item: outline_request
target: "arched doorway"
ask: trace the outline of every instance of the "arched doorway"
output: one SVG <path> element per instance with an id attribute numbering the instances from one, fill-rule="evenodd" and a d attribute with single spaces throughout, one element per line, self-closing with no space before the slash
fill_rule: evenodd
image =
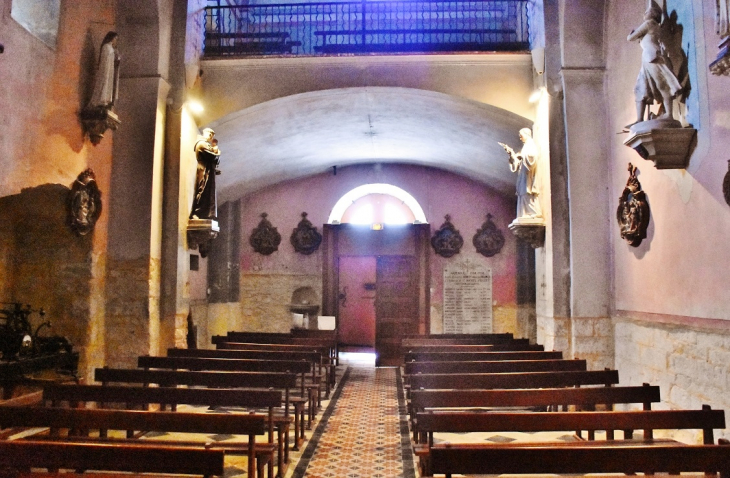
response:
<path id="1" fill-rule="evenodd" d="M 384 184 L 370 184 L 353 189 L 337 202 L 324 229 L 325 237 L 325 249 L 323 289 L 323 306 L 328 314 L 337 316 L 340 343 L 374 348 L 376 355 L 376 365 L 392 365 L 400 363 L 402 355 L 400 344 L 402 335 L 424 333 L 429 327 L 427 314 L 428 260 L 428 241 L 429 227 L 422 209 L 411 195 L 399 188 Z"/>

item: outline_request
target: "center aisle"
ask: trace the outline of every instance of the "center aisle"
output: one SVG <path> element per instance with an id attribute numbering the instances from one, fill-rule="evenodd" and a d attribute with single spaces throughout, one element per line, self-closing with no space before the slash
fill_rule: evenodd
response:
<path id="1" fill-rule="evenodd" d="M 343 477 L 354 478 L 415 478 L 415 474 L 407 427 L 404 416 L 404 405 L 397 368 L 375 368 L 372 362 L 351 361 L 333 398 L 332 404 L 324 413 L 313 436 L 291 476 L 295 478 Z"/>

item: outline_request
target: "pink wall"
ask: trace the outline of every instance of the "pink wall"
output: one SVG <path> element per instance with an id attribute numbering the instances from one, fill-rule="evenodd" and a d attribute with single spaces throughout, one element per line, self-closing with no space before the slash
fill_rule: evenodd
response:
<path id="1" fill-rule="evenodd" d="M 321 274 L 322 263 L 321 250 L 309 256 L 296 254 L 289 242 L 289 236 L 299 221 L 301 212 L 306 211 L 311 222 L 321 230 L 337 200 L 353 188 L 370 183 L 388 183 L 404 189 L 417 200 L 423 209 L 433 232 L 440 227 L 446 214 L 451 214 L 453 223 L 464 239 L 464 246 L 460 254 L 447 260 L 431 253 L 431 289 L 432 305 L 442 304 L 442 288 L 443 268 L 448 262 L 468 258 L 481 262 L 493 270 L 493 293 L 495 306 L 514 306 L 516 299 L 515 238 L 507 228 L 515 213 L 515 199 L 511 196 L 505 196 L 478 182 L 450 173 L 427 167 L 401 165 L 363 165 L 338 169 L 336 176 L 330 172 L 296 181 L 283 183 L 242 198 L 241 245 L 241 273 L 254 272 L 288 274 Z M 472 243 L 472 237 L 486 219 L 486 213 L 491 213 L 494 221 L 504 234 L 505 245 L 500 254 L 488 259 L 477 253 Z M 283 237 L 279 250 L 268 257 L 254 252 L 248 241 L 252 229 L 257 226 L 261 212 L 266 212 L 269 219 Z"/>
<path id="2" fill-rule="evenodd" d="M 705 318 L 730 319 L 730 296 L 727 292 L 730 279 L 727 239 L 730 235 L 730 209 L 722 197 L 722 180 L 728 170 L 730 119 L 730 97 L 727 93 L 729 78 L 710 75 L 707 65 L 716 58 L 718 38 L 714 26 L 715 2 L 711 0 L 689 2 L 667 1 L 669 11 L 677 9 L 684 32 L 683 45 L 689 45 L 690 69 L 692 92 L 690 107 L 691 121 L 698 130 L 697 144 L 687 170 L 661 171 L 622 144 L 627 135 L 609 133 L 611 145 L 610 184 L 613 200 L 610 206 L 612 213 L 616 210 L 619 197 L 628 177 L 627 163 L 631 162 L 639 167 L 639 179 L 646 194 L 651 208 L 651 220 L 647 237 L 638 248 L 631 247 L 620 238 L 615 218 L 611 217 L 614 262 L 615 308 L 620 310 Z M 641 22 L 645 2 L 610 2 L 606 34 L 608 74 L 607 90 L 611 131 L 618 132 L 635 117 L 633 90 L 640 63 L 641 50 L 638 44 L 626 42 L 626 35 Z"/>

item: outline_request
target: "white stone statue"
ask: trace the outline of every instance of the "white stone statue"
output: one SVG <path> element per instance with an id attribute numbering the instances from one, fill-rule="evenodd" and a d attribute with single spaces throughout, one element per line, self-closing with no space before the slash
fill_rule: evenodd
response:
<path id="1" fill-rule="evenodd" d="M 89 108 L 97 108 L 112 109 L 118 97 L 119 71 L 120 57 L 117 49 L 118 33 L 111 31 L 106 34 L 101 46 L 97 72 L 96 72 L 94 88 L 89 104 Z"/>
<path id="2" fill-rule="evenodd" d="M 681 92 L 682 87 L 672 70 L 670 61 L 661 38 L 661 23 L 662 11 L 655 4 L 644 13 L 644 22 L 627 36 L 627 41 L 639 40 L 642 51 L 642 65 L 639 73 L 634 91 L 635 95 L 637 116 L 636 122 L 628 126 L 650 119 L 648 115 L 649 108 L 655 101 L 663 105 L 656 119 L 665 120 L 672 120 L 673 99 Z"/>
<path id="3" fill-rule="evenodd" d="M 539 188 L 536 180 L 538 153 L 537 147 L 532 137 L 531 129 L 524 128 L 519 131 L 519 137 L 523 144 L 521 151 L 517 153 L 509 146 L 503 143 L 499 143 L 509 155 L 509 161 L 511 172 L 517 172 L 516 192 L 517 198 L 517 217 L 516 222 L 526 219 L 537 219 L 542 218 L 542 213 L 539 201 Z"/>
<path id="4" fill-rule="evenodd" d="M 730 36 L 730 0 L 716 0 L 716 26 L 717 34 L 722 38 Z"/>

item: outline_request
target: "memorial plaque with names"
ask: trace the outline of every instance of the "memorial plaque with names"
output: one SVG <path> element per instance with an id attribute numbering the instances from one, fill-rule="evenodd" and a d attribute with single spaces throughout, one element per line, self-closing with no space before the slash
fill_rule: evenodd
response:
<path id="1" fill-rule="evenodd" d="M 443 333 L 461 334 L 478 333 L 492 333 L 493 320 L 492 309 L 492 273 L 491 269 L 475 262 L 466 261 L 449 265 L 444 268 L 444 280 Z"/>

